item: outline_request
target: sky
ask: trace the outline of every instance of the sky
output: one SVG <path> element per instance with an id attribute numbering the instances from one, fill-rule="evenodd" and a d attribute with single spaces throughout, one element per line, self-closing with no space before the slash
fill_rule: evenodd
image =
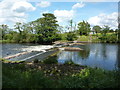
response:
<path id="1" fill-rule="evenodd" d="M 91 26 L 92 27 L 96 25 L 98 25 L 102 27 L 105 25 L 108 25 L 112 29 L 116 29 L 118 24 L 117 20 L 118 14 L 118 4 L 117 0 L 116 0 L 113 2 L 105 0 L 97 0 L 97 2 L 94 0 L 89 0 L 89 3 L 87 0 L 69 1 L 62 1 L 43 0 L 45 1 L 41 0 L 31 1 L 25 0 L 0 0 L 0 24 L 7 24 L 12 27 L 16 22 L 25 22 L 25 23 L 33 21 L 39 18 L 41 18 L 43 13 L 53 13 L 57 18 L 58 24 L 59 24 L 64 27 L 67 27 L 65 26 L 69 25 L 69 20 L 73 19 L 74 24 L 78 24 L 80 22 L 84 20 L 85 21 L 89 22 Z"/>

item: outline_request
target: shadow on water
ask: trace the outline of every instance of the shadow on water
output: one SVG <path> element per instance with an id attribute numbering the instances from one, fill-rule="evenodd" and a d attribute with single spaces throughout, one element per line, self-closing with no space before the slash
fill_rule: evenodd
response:
<path id="1" fill-rule="evenodd" d="M 107 58 L 107 52 L 106 54 L 107 47 L 106 49 L 106 44 L 103 44 L 102 47 L 102 53 L 104 58 Z"/>
<path id="2" fill-rule="evenodd" d="M 87 59 L 88 58 L 90 53 L 90 49 L 88 50 L 79 51 L 78 54 L 82 59 L 83 60 Z"/>
<path id="3" fill-rule="evenodd" d="M 119 72 L 120 70 L 120 47 L 118 45 L 117 57 L 117 62 L 116 62 Z"/>
<path id="4" fill-rule="evenodd" d="M 89 43 L 83 46 L 82 45 L 78 46 L 74 46 L 74 47 L 78 47 L 83 49 L 83 51 L 76 52 L 74 51 L 70 52 L 72 51 L 64 51 L 60 52 L 57 56 L 58 58 L 58 62 L 60 63 L 64 63 L 66 61 L 72 60 L 75 64 L 86 65 L 91 67 L 95 67 L 102 68 L 108 70 L 116 70 L 116 68 L 119 68 L 120 70 L 120 47 L 119 47 L 120 45 L 118 44 L 113 44 L 97 43 Z"/>

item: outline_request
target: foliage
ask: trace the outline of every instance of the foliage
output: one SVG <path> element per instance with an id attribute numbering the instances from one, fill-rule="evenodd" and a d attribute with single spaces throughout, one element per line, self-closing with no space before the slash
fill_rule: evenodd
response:
<path id="1" fill-rule="evenodd" d="M 3 24 L 1 25 L 0 26 L 0 40 L 3 39 L 4 41 L 5 35 L 7 33 L 8 29 L 9 29 L 7 25 Z"/>
<path id="2" fill-rule="evenodd" d="M 36 23 L 35 27 L 35 31 L 38 36 L 37 39 L 38 37 L 38 41 L 36 42 L 43 43 L 51 43 L 59 39 L 60 38 L 57 32 L 59 31 L 57 29 L 59 25 L 58 26 L 56 18 L 53 14 L 49 13 L 43 14 L 44 17 L 42 18 L 40 18 L 33 22 Z"/>
<path id="3" fill-rule="evenodd" d="M 69 24 L 70 25 L 66 26 L 69 31 L 70 32 L 63 32 L 64 27 L 60 26 L 57 23 L 56 17 L 51 13 L 45 13 L 42 18 L 38 18 L 37 20 L 29 22 L 30 23 L 22 23 L 18 22 L 14 25 L 14 29 L 11 29 L 8 27 L 9 26 L 4 24 L 0 25 L 0 41 L 1 39 L 0 43 L 3 42 L 8 43 L 6 42 L 21 43 L 33 43 L 48 44 L 52 44 L 52 42 L 59 40 L 68 41 L 66 40 L 70 41 L 77 40 L 77 38 L 77 37 L 81 37 L 78 40 L 79 41 L 84 41 L 89 42 L 87 41 L 96 42 L 107 42 L 109 43 L 120 42 L 120 30 L 119 28 L 114 31 L 108 26 L 104 26 L 102 29 L 101 27 L 97 25 L 93 27 L 93 31 L 97 32 L 96 33 L 96 35 L 94 34 L 92 38 L 92 40 L 91 41 L 89 36 L 90 32 L 90 29 L 91 31 L 90 25 L 87 21 L 83 21 L 78 23 L 78 29 L 76 32 L 76 24 L 71 20 L 70 19 Z M 110 31 L 112 33 L 110 37 L 108 34 L 109 34 Z M 115 33 L 116 35 L 112 34 Z M 100 34 L 101 32 L 101 36 Z M 86 36 L 83 36 L 84 35 Z"/>
<path id="4" fill-rule="evenodd" d="M 111 27 L 107 26 L 103 25 L 105 26 L 102 28 L 101 34 L 104 36 L 102 37 L 107 36 L 105 35 L 109 32 L 110 28 Z"/>
<path id="5" fill-rule="evenodd" d="M 18 89 L 26 88 L 30 88 L 32 89 L 37 88 L 41 88 L 45 87 L 43 88 L 53 87 L 51 82 L 52 82 L 52 80 L 50 81 L 47 77 L 44 77 L 43 73 L 39 71 L 35 70 L 30 70 L 26 71 L 24 66 L 23 64 L 21 69 L 21 64 L 16 65 L 12 66 L 14 65 L 5 65 L 3 69 L 3 80 L 2 78 L 3 82 L 3 88 L 20 88 Z M 10 69 L 10 70 L 8 69 L 9 67 Z"/>
<path id="6" fill-rule="evenodd" d="M 77 37 L 75 33 L 73 32 L 68 32 L 66 38 L 68 41 L 72 41 L 76 39 L 77 39 Z"/>
<path id="7" fill-rule="evenodd" d="M 74 73 L 74 72 L 70 75 L 69 73 L 66 77 L 66 74 L 62 76 L 57 76 L 58 74 L 60 75 L 62 71 L 56 68 L 50 69 L 53 71 L 50 71 L 50 76 L 45 76 L 43 72 L 37 68 L 26 68 L 26 65 L 24 64 L 3 64 L 3 69 L 2 67 L 3 75 L 2 79 L 3 81 L 3 89 L 6 88 L 16 88 L 20 89 L 27 88 L 33 89 L 38 88 L 119 88 L 120 82 L 120 77 L 119 79 L 120 71 L 106 71 L 102 69 L 96 68 L 88 68 L 88 67 L 81 70 L 77 73 Z M 53 74 L 60 78 L 55 78 L 55 76 L 52 77 L 51 74 Z M 43 71 L 46 72 L 48 71 Z M 66 70 L 65 68 L 64 70 Z"/>
<path id="8" fill-rule="evenodd" d="M 50 44 L 55 41 L 58 40 L 60 40 L 61 39 L 58 29 L 59 24 L 58 26 L 56 18 L 54 15 L 55 14 L 47 13 L 42 15 L 45 16 L 34 21 L 27 23 L 22 23 L 18 22 L 14 25 L 14 29 L 12 30 L 9 29 L 7 25 L 1 25 L 0 28 L 0 32 L 2 32 L 2 34 L 0 34 L 1 37 L 5 40 L 7 40 L 11 42 L 22 43 L 42 43 L 42 44 L 46 43 Z"/>
<path id="9" fill-rule="evenodd" d="M 75 65 L 75 63 L 71 60 L 67 61 L 65 61 L 64 65 Z"/>
<path id="10" fill-rule="evenodd" d="M 113 88 L 117 87 L 118 89 L 119 82 L 116 81 L 116 77 L 115 76 L 116 72 L 115 72 L 113 71 L 105 71 L 101 69 L 97 69 L 88 68 L 81 70 L 80 73 L 74 74 L 73 75 L 62 79 L 61 85 L 62 84 L 61 87 L 68 88 Z M 62 83 L 63 81 L 65 83 Z M 120 72 L 119 72 L 116 73 L 119 73 L 120 73 Z"/>
<path id="11" fill-rule="evenodd" d="M 120 44 L 120 27 L 118 30 L 118 41 Z"/>
<path id="12" fill-rule="evenodd" d="M 83 21 L 83 22 L 78 23 L 78 33 L 81 35 L 87 35 L 85 36 L 89 35 L 90 29 L 90 24 L 87 22 Z"/>
<path id="13" fill-rule="evenodd" d="M 93 30 L 96 34 L 100 32 L 101 31 L 101 27 L 97 25 L 93 27 Z"/>
<path id="14" fill-rule="evenodd" d="M 101 41 L 102 42 L 112 43 L 116 43 L 117 41 L 117 35 L 115 34 L 110 34 L 112 35 L 108 35 L 99 37 L 99 38 Z"/>

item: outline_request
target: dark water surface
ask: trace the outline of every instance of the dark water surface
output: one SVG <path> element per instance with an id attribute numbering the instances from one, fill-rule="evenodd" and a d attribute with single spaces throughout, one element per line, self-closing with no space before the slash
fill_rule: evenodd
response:
<path id="1" fill-rule="evenodd" d="M 82 65 L 86 65 L 92 67 L 97 67 L 102 68 L 107 70 L 111 70 L 120 69 L 120 44 L 112 44 L 96 43 L 88 43 L 84 45 L 72 46 L 75 47 L 79 47 L 85 50 L 81 51 L 76 51 L 78 52 L 74 51 L 73 52 L 69 51 L 61 51 L 61 52 L 57 54 L 57 59 L 59 63 L 64 63 L 66 61 L 72 60 L 74 63 Z M 28 47 L 31 46 L 36 46 L 38 45 L 30 44 L 3 44 L 2 47 L 2 57 L 7 57 L 5 56 L 13 55 L 20 52 L 23 52 L 22 48 Z M 22 59 L 38 53 L 40 52 L 37 51 L 35 52 L 33 52 L 27 55 L 22 55 L 24 56 L 17 57 L 17 59 Z"/>
<path id="2" fill-rule="evenodd" d="M 75 52 L 68 51 L 64 51 L 60 52 L 57 56 L 59 64 L 60 63 L 64 63 L 66 61 L 72 60 L 74 63 L 82 65 L 86 65 L 92 67 L 97 67 L 102 68 L 108 70 L 113 70 L 120 69 L 120 44 L 111 44 L 95 43 L 87 43 L 86 45 L 76 46 L 72 46 L 75 47 L 79 47 L 85 50 L 77 52 L 73 51 Z"/>

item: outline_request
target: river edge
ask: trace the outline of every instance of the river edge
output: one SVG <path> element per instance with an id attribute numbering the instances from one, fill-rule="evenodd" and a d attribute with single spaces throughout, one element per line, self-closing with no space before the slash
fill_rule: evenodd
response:
<path id="1" fill-rule="evenodd" d="M 23 63 L 2 63 L 3 67 L 2 72 L 3 70 L 3 88 L 29 88 L 33 89 L 38 88 L 119 88 L 120 83 L 119 78 L 120 72 L 114 71 L 107 71 L 102 69 L 96 68 L 91 68 L 82 66 L 74 65 L 75 64 L 71 65 L 65 64 L 67 65 L 49 64 L 42 64 L 38 62 L 39 63 L 33 63 L 29 64 Z M 24 85 L 23 83 L 24 81 Z"/>
<path id="2" fill-rule="evenodd" d="M 21 88 L 42 88 L 40 87 L 47 88 L 119 88 L 120 82 L 118 78 L 119 78 L 120 72 L 116 71 L 109 71 L 98 68 L 90 68 L 87 66 L 77 65 L 71 62 L 69 64 L 69 62 L 65 64 L 56 64 L 52 63 L 50 64 L 46 64 L 40 61 L 36 60 L 29 62 L 19 61 L 13 61 L 11 62 L 6 60 L 2 60 L 3 81 L 3 88 L 16 88 L 14 87 Z M 49 55 L 54 57 L 55 53 L 51 55 Z M 23 85 L 22 83 L 24 82 L 25 84 Z M 28 82 L 26 82 L 27 80 Z M 29 84 L 27 83 L 29 82 Z M 41 83 L 42 81 L 42 85 Z M 32 82 L 34 83 L 31 83 Z"/>
<path id="3" fill-rule="evenodd" d="M 66 58 L 70 60 L 75 61 L 76 59 L 74 58 L 74 60 L 71 59 L 71 58 L 67 58 L 67 56 L 65 58 L 64 55 L 62 55 L 63 58 L 62 58 L 63 60 L 61 60 L 61 57 L 59 56 L 58 57 L 60 57 L 60 58 L 57 59 L 59 63 L 61 63 L 61 64 L 64 63 L 64 61 L 67 61 Z M 90 47 L 91 47 L 91 44 L 93 47 L 94 48 L 94 45 L 92 45 L 92 43 L 88 43 L 88 45 L 87 46 L 89 46 L 89 44 L 90 44 Z M 119 55 L 117 54 L 117 51 L 115 51 L 115 52 L 113 51 L 114 53 L 113 55 L 116 54 L 116 55 Z M 83 48 L 84 46 L 80 46 L 80 48 L 84 49 L 85 50 L 85 48 Z M 93 60 L 94 61 L 97 61 L 93 59 L 90 59 L 91 61 Z M 115 67 L 118 68 L 118 67 L 115 66 L 111 66 L 111 67 Z M 100 45 L 98 44 L 97 45 L 102 47 L 101 44 Z M 62 51 L 60 52 L 61 55 L 61 52 L 66 52 L 66 51 Z M 16 59 L 16 60 L 22 60 L 22 59 Z M 107 69 L 110 69 L 111 70 L 112 69 L 107 67 Z M 115 49 L 117 49 L 117 47 L 115 46 Z M 95 51 L 92 48 L 91 50 Z M 84 51 L 80 51 L 80 52 L 84 52 Z M 104 64 L 102 66 L 106 66 Z M 92 66 L 92 65 L 88 65 L 88 66 Z M 110 49 L 106 50 L 109 51 Z M 69 45 L 71 42 L 69 42 Z M 101 49 L 100 49 L 100 52 L 101 52 Z M 69 56 L 71 53 L 70 54 L 68 53 Z M 97 60 L 99 62 L 99 59 Z M 107 44 L 108 46 L 109 44 Z M 113 49 L 111 49 L 112 51 Z M 83 66 L 84 64 L 82 64 Z M 7 45 L 8 46 L 9 44 Z M 106 45 L 106 44 L 103 44 Z M 85 47 L 86 47 L 86 44 Z M 77 53 L 77 52 L 74 52 Z M 82 56 L 79 56 L 82 57 Z M 43 59 L 40 59 L 43 60 Z M 112 65 L 112 64 L 109 64 Z M 111 45 L 110 46 L 111 47 Z M 42 55 L 41 56 L 42 57 Z M 89 58 L 88 59 L 89 60 Z M 34 61 L 34 59 L 33 60 Z M 63 61 L 63 60 L 65 60 Z M 116 61 L 115 62 L 116 63 Z M 96 45 L 96 44 L 95 44 Z M 10 45 L 11 46 L 11 45 Z M 114 46 L 114 45 L 113 45 Z M 75 46 L 76 47 L 76 46 Z M 58 54 L 59 55 L 59 54 Z M 72 54 L 73 55 L 73 54 Z M 77 55 L 77 54 L 76 54 Z M 109 56 L 109 55 L 108 55 Z M 71 56 L 70 56 L 71 57 Z M 19 58 L 19 57 L 18 58 Z M 118 57 L 117 57 L 118 58 Z M 15 59 L 14 59 L 15 60 Z M 102 60 L 102 59 L 101 59 Z M 111 59 L 110 59 L 111 60 Z M 117 59 L 118 60 L 118 59 Z M 32 61 L 32 60 L 31 60 Z M 84 60 L 85 61 L 85 60 Z M 87 62 L 87 61 L 86 61 Z M 104 62 L 104 61 L 103 61 Z M 76 63 L 76 62 L 75 62 Z M 101 63 L 101 62 L 100 62 Z M 114 63 L 114 62 L 113 62 Z M 96 64 L 96 63 L 95 63 Z M 81 65 L 81 64 L 80 64 Z M 117 65 L 117 64 L 116 64 Z M 119 65 L 119 64 L 118 64 Z M 109 65 L 108 65 L 109 66 Z M 96 66 L 97 67 L 97 66 Z"/>

